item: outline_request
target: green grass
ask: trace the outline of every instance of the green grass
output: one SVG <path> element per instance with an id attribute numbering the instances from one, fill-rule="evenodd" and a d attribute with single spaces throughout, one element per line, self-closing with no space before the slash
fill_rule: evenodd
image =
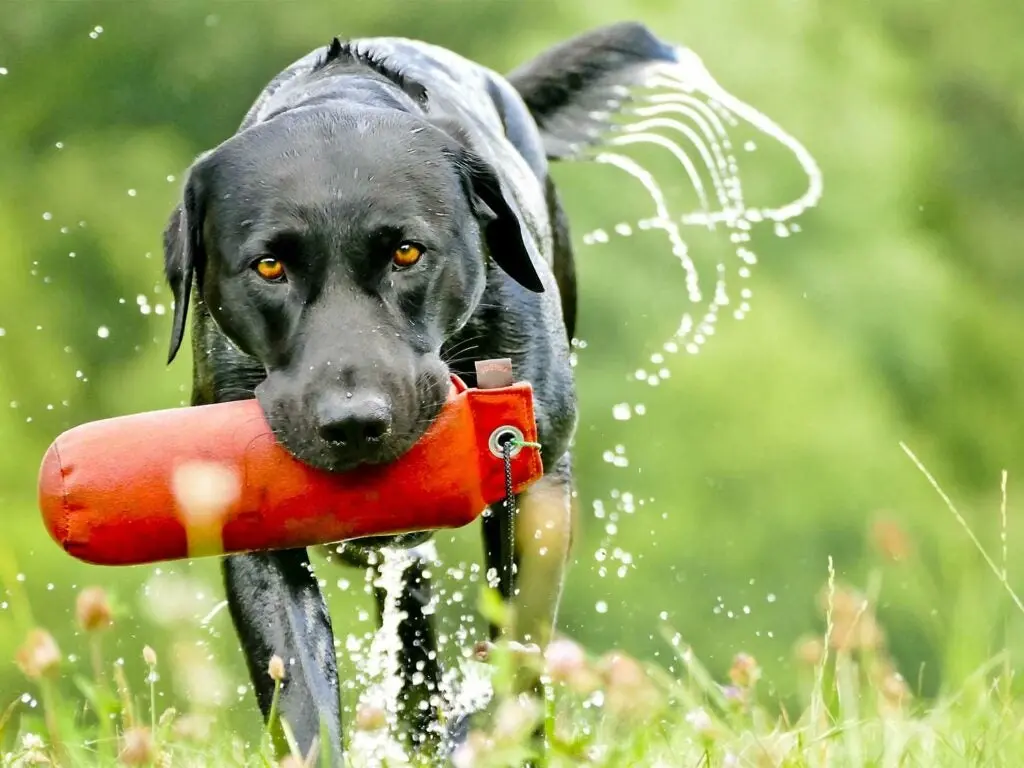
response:
<path id="1" fill-rule="evenodd" d="M 864 593 L 837 582 L 830 560 L 826 582 L 820 594 L 821 633 L 797 642 L 792 666 L 800 701 L 777 699 L 754 658 L 740 653 L 723 680 L 714 679 L 679 635 L 667 626 L 661 632 L 673 659 L 662 666 L 643 664 L 620 652 L 593 657 L 568 638 L 557 638 L 544 655 L 509 643 L 465 651 L 466 661 L 488 671 L 495 694 L 490 706 L 475 718 L 469 740 L 453 758 L 456 768 L 519 766 L 531 758 L 536 766 L 790 766 L 794 768 L 888 766 L 1024 766 L 1024 703 L 1016 692 L 1009 651 L 999 653 L 962 680 L 945 682 L 942 695 L 925 700 L 898 671 L 876 612 L 882 580 L 871 581 Z M 79 592 L 74 618 L 86 645 L 76 655 L 89 660 L 90 675 L 70 674 L 52 637 L 27 614 L 19 618 L 25 637 L 16 661 L 33 687 L 33 694 L 0 704 L 0 766 L 267 766 L 312 764 L 315 753 L 300 755 L 287 724 L 273 714 L 261 738 L 246 740 L 226 725 L 227 707 L 195 699 L 184 712 L 160 706 L 162 681 L 190 671 L 164 664 L 148 646 L 138 648 L 149 674 L 140 680 L 126 680 L 124 662 L 104 663 L 103 645 L 117 612 L 101 591 L 93 589 Z M 363 708 L 346 724 L 351 766 L 436 764 L 421 751 L 411 761 L 376 762 L 379 740 L 388 738 L 390 716 Z M 1007 580 L 1005 474 L 1001 511 L 1002 563 L 991 557 L 927 470 L 905 449 L 982 555 L 1011 604 L 1023 605 Z M 503 608 L 492 594 L 484 591 L 479 607 L 487 617 L 501 623 Z M 904 544 L 898 530 L 882 531 L 882 547 L 898 557 Z M 523 678 L 544 680 L 544 696 L 520 693 Z M 287 669 L 273 661 L 267 674 L 279 681 Z M 0 564 L 0 578 L 13 593 L 17 587 Z M 542 729 L 546 748 L 541 753 L 532 735 Z"/>
<path id="2" fill-rule="evenodd" d="M 801 712 L 789 712 L 765 692 L 756 660 L 742 655 L 735 660 L 727 681 L 715 681 L 677 635 L 666 629 L 665 642 L 675 651 L 677 672 L 640 664 L 622 653 L 590 658 L 568 639 L 553 644 L 546 664 L 536 655 L 498 643 L 488 654 L 497 696 L 474 729 L 458 766 L 515 766 L 531 755 L 529 733 L 542 724 L 549 745 L 538 766 L 1024 766 L 1024 733 L 1021 702 L 1010 698 L 1007 659 L 1001 654 L 962 683 L 958 690 L 933 702 L 918 702 L 887 656 L 868 600 L 832 582 L 825 594 L 822 636 L 805 640 L 797 649 L 804 702 Z M 75 679 L 80 696 L 58 695 L 55 683 L 61 667 L 42 639 L 36 638 L 39 669 L 22 659 L 36 686 L 38 705 L 33 708 L 17 700 L 0 715 L 2 766 L 51 765 L 278 766 L 276 754 L 294 754 L 294 765 L 306 764 L 294 746 L 287 726 L 274 719 L 276 737 L 249 744 L 217 725 L 217 711 L 178 712 L 158 709 L 156 674 L 130 685 L 116 667 L 96 669 L 93 679 Z M 515 672 L 544 667 L 548 673 L 546 700 L 512 694 L 511 681 Z M 388 720 L 360 711 L 355 728 L 372 731 Z M 150 655 L 154 674 L 161 664 Z M 99 643 L 98 630 L 87 635 Z M 352 765 L 373 764 L 359 758 Z"/>

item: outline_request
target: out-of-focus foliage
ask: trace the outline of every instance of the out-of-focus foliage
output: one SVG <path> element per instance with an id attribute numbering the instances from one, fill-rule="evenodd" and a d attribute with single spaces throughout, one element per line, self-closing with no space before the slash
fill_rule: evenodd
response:
<path id="1" fill-rule="evenodd" d="M 169 297 L 161 276 L 160 234 L 191 158 L 229 135 L 266 79 L 331 36 L 401 35 L 425 38 L 504 71 L 564 38 L 600 24 L 631 17 L 698 53 L 724 88 L 769 115 L 805 144 L 823 168 L 826 195 L 791 238 L 760 238 L 751 314 L 740 323 L 726 315 L 701 355 L 670 357 L 671 377 L 656 389 L 629 379 L 671 333 L 685 307 L 683 277 L 662 235 L 648 232 L 587 248 L 582 233 L 652 213 L 639 185 L 608 166 L 557 167 L 579 248 L 581 295 L 579 385 L 583 411 L 577 453 L 582 530 L 563 603 L 562 628 L 598 649 L 616 644 L 647 657 L 667 652 L 657 628 L 666 621 L 721 669 L 742 648 L 762 658 L 768 679 L 785 680 L 794 641 L 816 624 L 815 599 L 831 554 L 841 579 L 863 584 L 874 571 L 882 575 L 879 611 L 904 674 L 928 692 L 977 665 L 997 646 L 1019 647 L 1022 626 L 966 536 L 897 445 L 905 440 L 942 481 L 982 540 L 1000 558 L 999 479 L 1003 467 L 1010 471 L 1009 548 L 1010 582 L 1022 586 L 1016 488 L 1024 466 L 1021 415 L 1024 410 L 1024 263 L 1015 229 L 1024 218 L 1024 93 L 1019 86 L 1024 5 L 988 0 L 960 4 L 649 0 L 561 3 L 493 1 L 199 3 L 9 2 L 0 4 L 0 432 L 1 571 L 20 591 L 0 596 L 0 659 L 12 658 L 22 589 L 40 622 L 62 627 L 73 584 L 103 583 L 126 605 L 117 651 L 132 666 L 145 642 L 163 653 L 164 631 L 138 604 L 149 600 L 158 615 L 173 598 L 141 589 L 159 569 L 104 570 L 74 562 L 48 540 L 34 507 L 35 478 L 42 451 L 58 432 L 82 421 L 181 404 L 187 398 L 188 358 L 165 367 Z M 339 578 L 361 583 L 361 575 L 321 564 L 339 636 L 367 630 L 368 597 L 334 587 Z M 768 200 L 793 194 L 791 160 L 755 157 L 743 167 L 744 180 Z M 225 610 L 218 612 L 199 635 L 226 666 L 230 693 L 247 680 Z M 870 532 L 880 518 L 897 523 L 913 552 L 895 564 L 880 558 Z M 200 618 L 221 599 L 215 562 L 163 566 L 200 581 Z M 476 527 L 438 541 L 449 565 L 479 561 Z M 0 662 L 0 707 L 22 690 L 15 666 Z M 647 416 L 617 422 L 611 408 L 618 402 L 644 403 Z M 622 491 L 645 503 L 608 527 Z M 629 467 L 614 467 L 603 456 L 624 445 Z M 682 173 L 659 181 L 685 190 Z M 633 560 L 620 578 L 623 551 Z"/>

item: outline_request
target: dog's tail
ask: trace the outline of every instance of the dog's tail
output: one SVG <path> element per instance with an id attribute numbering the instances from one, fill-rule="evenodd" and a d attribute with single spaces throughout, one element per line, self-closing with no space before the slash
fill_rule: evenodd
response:
<path id="1" fill-rule="evenodd" d="M 699 197 L 702 210 L 683 216 L 683 224 L 708 225 L 733 222 L 748 214 L 762 220 L 785 223 L 816 203 L 822 194 L 821 173 L 814 158 L 801 143 L 773 121 L 720 86 L 693 50 L 661 41 L 641 23 L 625 22 L 595 29 L 554 47 L 505 76 L 525 103 L 539 128 L 548 160 L 602 160 L 614 162 L 625 169 L 636 167 L 614 150 L 622 146 L 647 142 L 671 151 L 685 169 Z M 808 185 L 801 195 L 781 205 L 750 207 L 742 198 L 731 134 L 734 128 L 751 129 L 788 149 L 800 164 Z M 655 132 L 663 129 L 671 132 L 671 138 Z"/>
<path id="2" fill-rule="evenodd" d="M 635 89 L 657 84 L 659 75 L 667 65 L 679 64 L 680 49 L 660 41 L 642 23 L 624 22 L 600 28 L 576 37 L 552 48 L 510 73 L 507 77 L 525 102 L 540 130 L 548 158 L 554 160 L 576 159 L 587 148 L 601 143 L 602 138 L 614 125 L 614 118 L 632 102 Z"/>

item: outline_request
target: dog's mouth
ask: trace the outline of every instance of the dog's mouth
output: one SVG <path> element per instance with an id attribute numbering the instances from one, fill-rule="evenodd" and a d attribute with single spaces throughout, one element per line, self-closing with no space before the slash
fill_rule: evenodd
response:
<path id="1" fill-rule="evenodd" d="M 315 469 L 332 473 L 348 473 L 362 468 L 386 465 L 398 460 L 414 447 L 440 415 L 449 394 L 450 378 L 446 375 L 442 381 L 428 381 L 422 376 L 417 383 L 423 390 L 413 402 L 409 402 L 397 413 L 391 427 L 378 436 L 364 437 L 350 442 L 326 440 L 319 434 L 307 409 L 294 407 L 291 402 L 276 400 L 257 389 L 256 394 L 275 438 L 283 448 L 297 460 Z"/>

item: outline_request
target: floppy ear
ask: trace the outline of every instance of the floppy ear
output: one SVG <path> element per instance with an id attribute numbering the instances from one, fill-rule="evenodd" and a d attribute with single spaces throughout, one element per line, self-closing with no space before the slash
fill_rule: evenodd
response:
<path id="1" fill-rule="evenodd" d="M 505 190 L 499 178 L 492 167 L 470 151 L 466 151 L 462 159 L 469 181 L 471 204 L 477 216 L 483 223 L 483 230 L 489 253 L 501 269 L 523 287 L 535 293 L 543 293 L 545 289 L 534 264 L 542 258 L 537 252 L 533 239 L 514 200 Z"/>
<path id="2" fill-rule="evenodd" d="M 480 222 L 484 238 L 491 257 L 504 272 L 525 288 L 536 293 L 543 293 L 545 289 L 535 266 L 541 261 L 532 236 L 514 199 L 505 188 L 495 170 L 473 150 L 469 138 L 460 125 L 443 118 L 436 118 L 432 121 L 436 127 L 458 142 L 459 148 L 453 153 L 455 162 L 464 180 L 471 207 Z"/>
<path id="3" fill-rule="evenodd" d="M 168 363 L 172 362 L 178 352 L 184 335 L 194 274 L 201 275 L 206 257 L 203 235 L 203 223 L 205 211 L 205 197 L 199 179 L 198 160 L 190 170 L 184 188 L 182 201 L 172 213 L 163 235 L 165 267 L 165 275 L 174 296 L 175 306 L 173 317 Z"/>

